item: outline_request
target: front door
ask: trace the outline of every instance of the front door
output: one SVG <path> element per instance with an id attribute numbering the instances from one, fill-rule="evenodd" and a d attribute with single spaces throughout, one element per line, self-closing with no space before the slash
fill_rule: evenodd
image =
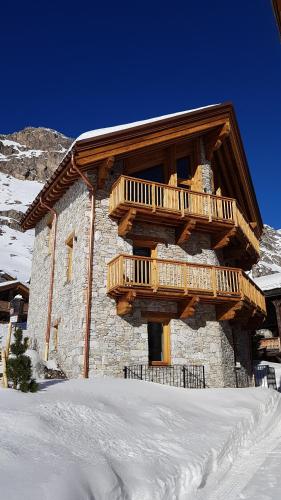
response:
<path id="1" fill-rule="evenodd" d="M 164 361 L 163 350 L 163 324 L 159 322 L 148 322 L 148 352 L 149 364 L 159 363 Z"/>

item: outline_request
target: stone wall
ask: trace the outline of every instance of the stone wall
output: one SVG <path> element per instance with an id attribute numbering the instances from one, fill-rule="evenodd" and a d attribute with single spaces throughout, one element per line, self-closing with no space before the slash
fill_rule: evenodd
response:
<path id="1" fill-rule="evenodd" d="M 77 181 L 56 204 L 55 208 L 58 214 L 56 255 L 52 315 L 52 325 L 58 321 L 58 353 L 54 352 L 54 341 L 55 329 L 51 328 L 50 349 L 50 358 L 55 357 L 68 375 L 77 377 L 82 374 L 83 359 L 86 275 L 86 260 L 88 239 L 87 232 L 89 225 L 89 198 L 88 191 L 81 181 Z M 28 333 L 36 338 L 42 356 L 44 352 L 46 326 L 47 322 L 47 307 L 49 292 L 51 257 L 49 253 L 48 238 L 47 215 L 37 225 L 32 267 L 31 282 L 31 289 L 28 322 Z M 67 278 L 67 255 L 66 240 L 73 231 L 75 235 L 73 254 L 74 263 L 73 268 L 73 279 L 68 283 Z"/>
<path id="2" fill-rule="evenodd" d="M 104 189 L 97 191 L 96 200 L 93 271 L 92 316 L 90 343 L 89 376 L 106 375 L 123 376 L 123 365 L 148 362 L 147 322 L 144 316 L 147 309 L 151 311 L 175 312 L 177 305 L 173 302 L 136 300 L 131 314 L 122 318 L 117 315 L 115 301 L 107 295 L 107 263 L 119 253 L 133 254 L 132 240 L 118 236 L 118 223 L 109 217 L 109 195 L 113 184 L 122 172 L 123 167 L 122 162 L 117 162 L 114 166 L 106 181 Z M 54 293 L 52 322 L 59 322 L 58 333 L 58 353 L 54 352 L 52 342 L 50 356 L 56 358 L 69 377 L 76 377 L 82 374 L 85 324 L 85 302 L 89 216 L 89 202 L 88 193 L 83 183 L 77 181 L 58 202 L 55 207 L 59 214 Z M 217 322 L 213 305 L 199 304 L 193 317 L 186 320 L 171 320 L 171 359 L 174 364 L 193 363 L 204 364 L 206 372 L 206 382 L 209 387 L 235 386 L 233 337 L 231 328 L 227 322 Z M 50 276 L 50 259 L 46 237 L 46 217 L 37 226 L 33 263 L 29 318 L 29 330 L 36 335 L 42 353 L 44 346 L 44 338 L 46 326 L 48 289 Z M 156 246 L 159 258 L 215 265 L 221 263 L 221 255 L 210 249 L 210 238 L 208 234 L 193 233 L 187 242 L 179 246 L 175 244 L 175 229 L 137 223 L 133 227 L 134 234 L 149 236 L 164 240 Z M 66 279 L 67 257 L 65 242 L 71 231 L 75 231 L 73 275 L 73 279 L 69 284 Z"/>

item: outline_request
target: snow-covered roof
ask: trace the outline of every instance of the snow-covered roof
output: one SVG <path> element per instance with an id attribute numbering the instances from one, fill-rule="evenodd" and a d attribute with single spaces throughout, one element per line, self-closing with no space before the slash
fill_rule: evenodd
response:
<path id="1" fill-rule="evenodd" d="M 24 283 L 18 280 L 14 280 L 10 281 L 5 281 L 0 283 L 0 288 L 8 287 L 13 285 L 17 285 L 20 284 L 27 288 L 29 288 L 29 284 L 28 283 Z"/>
<path id="2" fill-rule="evenodd" d="M 271 274 L 269 275 L 263 276 L 256 278 L 252 278 L 262 291 L 271 290 L 272 290 L 281 288 L 281 272 L 277 273 Z"/>
<path id="3" fill-rule="evenodd" d="M 183 115 L 193 112 L 212 107 L 219 105 L 217 104 L 213 104 L 207 106 L 191 109 L 171 114 L 155 117 L 148 119 L 140 121 L 114 126 L 92 130 L 84 133 L 79 136 L 74 142 L 75 143 L 82 140 L 89 139 L 100 136 L 136 127 L 163 120 Z"/>

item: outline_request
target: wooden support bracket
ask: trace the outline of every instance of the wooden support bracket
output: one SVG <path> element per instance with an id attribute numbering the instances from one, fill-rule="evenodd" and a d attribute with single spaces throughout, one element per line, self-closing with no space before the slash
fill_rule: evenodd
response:
<path id="1" fill-rule="evenodd" d="M 225 124 L 218 129 L 213 132 L 209 133 L 206 139 L 205 144 L 205 154 L 208 161 L 211 161 L 213 156 L 214 151 L 218 150 L 221 146 L 224 140 L 229 134 L 231 129 L 229 121 L 226 121 Z"/>
<path id="2" fill-rule="evenodd" d="M 231 238 L 233 238 L 236 234 L 236 228 L 231 228 L 231 229 L 225 232 L 212 236 L 212 249 L 217 250 L 223 248 L 228 245 L 229 245 Z"/>
<path id="3" fill-rule="evenodd" d="M 117 314 L 121 316 L 128 314 L 132 311 L 133 303 L 136 297 L 136 292 L 131 291 L 119 298 L 117 302 Z"/>
<path id="4" fill-rule="evenodd" d="M 192 231 L 195 229 L 196 225 L 196 221 L 192 220 L 189 220 L 187 223 L 179 227 L 176 232 L 176 244 L 179 245 L 188 240 L 190 236 Z"/>
<path id="5" fill-rule="evenodd" d="M 201 299 L 197 296 L 195 296 L 188 300 L 189 301 L 184 301 L 178 304 L 178 310 L 179 318 L 181 319 L 185 319 L 190 317 L 194 315 L 196 307 Z"/>
<path id="6" fill-rule="evenodd" d="M 103 161 L 98 170 L 98 189 L 102 189 L 104 186 L 104 184 L 110 169 L 111 169 L 114 163 L 115 159 L 114 157 L 110 157 Z"/>
<path id="7" fill-rule="evenodd" d="M 242 309 L 244 305 L 243 301 L 239 301 L 233 303 L 233 302 L 226 304 L 221 304 L 216 306 L 216 311 L 217 321 L 220 321 L 231 320 L 235 319 L 237 315 Z"/>
<path id="8" fill-rule="evenodd" d="M 132 228 L 133 222 L 135 218 L 137 213 L 136 209 L 131 208 L 120 220 L 118 228 L 118 235 L 124 237 L 127 235 Z"/>

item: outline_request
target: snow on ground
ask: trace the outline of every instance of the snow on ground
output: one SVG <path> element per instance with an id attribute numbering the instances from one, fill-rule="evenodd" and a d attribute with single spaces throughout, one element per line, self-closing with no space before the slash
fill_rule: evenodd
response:
<path id="1" fill-rule="evenodd" d="M 29 230 L 24 233 L 15 230 L 7 226 L 1 226 L 0 237 L 0 269 L 5 271 L 17 277 L 17 279 L 24 282 L 29 280 L 30 274 L 34 236 L 34 230 Z"/>
<path id="2" fill-rule="evenodd" d="M 140 381 L 99 378 L 92 380 L 50 381 L 41 382 L 41 391 L 36 394 L 24 394 L 11 390 L 0 389 L 0 473 L 1 497 L 11 500 L 91 500 L 173 500 L 209 499 L 222 500 L 240 498 L 280 498 L 280 496 L 259 497 L 256 490 L 248 497 L 234 496 L 239 494 L 239 476 L 235 476 L 237 484 L 227 480 L 233 469 L 243 462 L 243 475 L 253 463 L 250 456 L 252 447 L 263 446 L 273 428 L 280 433 L 281 396 L 277 392 L 266 389 L 227 389 L 185 390 Z M 227 496 L 219 495 L 219 489 L 223 487 L 225 491 L 234 484 L 235 488 Z M 248 453 L 246 462 L 242 454 Z M 241 489 L 246 486 L 242 480 Z"/>
<path id="3" fill-rule="evenodd" d="M 13 209 L 19 211 L 25 212 L 34 199 L 42 188 L 44 184 L 34 181 L 20 180 L 10 175 L 0 172 L 0 211 L 4 211 Z"/>

